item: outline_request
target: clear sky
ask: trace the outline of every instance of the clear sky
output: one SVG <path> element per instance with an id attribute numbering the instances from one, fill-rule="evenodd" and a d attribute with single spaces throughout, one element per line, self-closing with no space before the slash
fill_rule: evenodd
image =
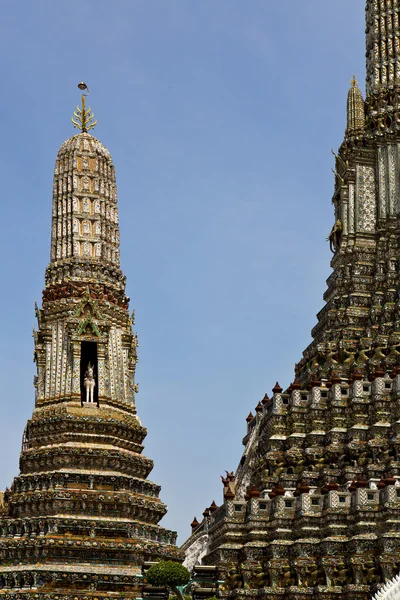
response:
<path id="1" fill-rule="evenodd" d="M 110 149 L 116 166 L 121 233 L 121 261 L 139 336 L 137 411 L 149 431 L 144 452 L 156 462 L 150 478 L 162 485 L 161 497 L 170 507 L 162 525 L 179 531 L 180 544 L 187 537 L 194 514 L 200 521 L 203 510 L 214 500 L 220 505 L 222 498 L 221 474 L 236 467 L 241 455 L 247 415 L 278 380 L 284 388 L 292 382 L 294 365 L 309 342 L 329 273 L 330 252 L 325 239 L 332 227 L 333 159 L 330 148 L 337 149 L 343 139 L 347 90 L 354 72 L 364 90 L 364 0 L 113 0 L 18 0 L 0 3 L 1 118 L 0 157 L 1 199 L 0 238 L 1 273 L 0 334 L 1 416 L 0 426 L 1 490 L 17 475 L 22 433 L 34 405 L 31 329 L 35 325 L 33 305 L 40 302 L 50 245 L 52 177 L 56 152 L 63 141 L 75 133 L 69 119 L 80 98 L 76 84 L 84 79 L 91 90 L 90 104 L 99 122 L 94 134 Z"/>

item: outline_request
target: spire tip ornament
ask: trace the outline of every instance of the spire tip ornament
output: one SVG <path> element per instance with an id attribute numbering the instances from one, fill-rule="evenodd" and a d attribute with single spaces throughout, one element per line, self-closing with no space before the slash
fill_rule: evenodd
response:
<path id="1" fill-rule="evenodd" d="M 86 108 L 85 101 L 85 97 L 89 95 L 89 88 L 85 82 L 80 82 L 77 87 L 83 92 L 81 98 L 81 109 L 78 105 L 74 114 L 75 120 L 72 116 L 71 118 L 74 128 L 78 128 L 82 133 L 86 133 L 95 127 L 98 121 L 94 119 L 94 115 L 91 111 L 90 107 Z"/>

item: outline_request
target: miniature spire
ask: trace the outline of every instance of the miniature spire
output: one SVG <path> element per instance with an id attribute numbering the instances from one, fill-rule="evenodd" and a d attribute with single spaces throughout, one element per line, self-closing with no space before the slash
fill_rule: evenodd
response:
<path id="1" fill-rule="evenodd" d="M 253 420 L 254 416 L 253 415 L 251 411 L 246 419 L 247 423 L 249 423 Z"/>
<path id="2" fill-rule="evenodd" d="M 357 81 L 354 75 L 351 82 L 351 87 L 348 93 L 347 106 L 347 129 L 346 131 L 347 135 L 353 135 L 358 132 L 363 131 L 365 126 L 365 108 L 364 101 L 361 90 L 359 89 Z"/>
<path id="3" fill-rule="evenodd" d="M 87 90 L 87 93 L 82 93 L 81 100 L 82 104 L 80 109 L 78 105 L 74 114 L 76 120 L 71 117 L 72 122 L 74 127 L 80 129 L 84 133 L 89 131 L 95 127 L 97 123 L 97 120 L 94 120 L 94 115 L 91 111 L 91 108 L 86 109 L 85 100 L 85 96 L 89 95 L 89 90 L 87 86 L 84 82 L 78 83 L 78 88 L 82 90 Z"/>
<path id="4" fill-rule="evenodd" d="M 264 405 L 268 404 L 270 400 L 268 395 L 266 392 L 263 398 L 262 403 Z"/>
<path id="5" fill-rule="evenodd" d="M 278 394 L 282 393 L 283 389 L 279 384 L 277 381 L 272 391 L 274 394 Z"/>
<path id="6" fill-rule="evenodd" d="M 212 513 L 216 510 L 218 509 L 218 505 L 215 502 L 215 500 L 213 500 L 212 503 L 209 508 L 210 512 L 211 513 Z"/>
<path id="7" fill-rule="evenodd" d="M 227 500 L 233 500 L 231 499 L 235 498 L 235 494 L 232 489 L 228 488 L 225 492 L 224 490 L 224 499 Z"/>
<path id="8" fill-rule="evenodd" d="M 247 499 L 254 498 L 258 498 L 261 494 L 254 485 L 250 485 L 247 489 L 247 494 L 246 492 Z"/>

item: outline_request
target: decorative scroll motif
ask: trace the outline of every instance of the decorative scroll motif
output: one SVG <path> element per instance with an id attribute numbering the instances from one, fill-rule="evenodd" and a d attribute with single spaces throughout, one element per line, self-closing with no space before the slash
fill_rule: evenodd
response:
<path id="1" fill-rule="evenodd" d="M 68 337 L 65 328 L 65 324 L 60 321 L 54 321 L 48 331 L 49 335 L 49 340 L 42 350 L 37 349 L 40 344 L 36 345 L 35 355 L 39 367 L 39 361 L 44 358 L 44 369 L 38 369 L 38 377 L 40 382 L 40 386 L 38 390 L 38 399 L 68 397 L 71 391 L 71 378 L 72 376 Z"/>
<path id="2" fill-rule="evenodd" d="M 387 177 L 386 154 L 386 147 L 378 147 L 378 167 L 379 201 L 379 215 L 381 218 L 385 218 L 387 214 Z"/>
<path id="3" fill-rule="evenodd" d="M 355 193 L 354 184 L 350 182 L 349 187 L 349 191 L 348 214 L 348 232 L 350 233 L 354 233 L 354 228 L 355 216 L 354 212 L 355 208 Z"/>
<path id="4" fill-rule="evenodd" d="M 375 177 L 374 168 L 369 166 L 358 166 L 357 171 L 357 197 L 358 219 L 358 230 L 365 232 L 374 232 L 376 225 L 376 204 L 375 181 Z"/>
<path id="5" fill-rule="evenodd" d="M 393 215 L 397 213 L 398 198 L 397 179 L 396 174 L 397 170 L 396 166 L 397 158 L 397 147 L 391 144 L 387 147 L 388 157 L 388 171 L 389 193 L 389 214 Z"/>
<path id="6" fill-rule="evenodd" d="M 128 307 L 127 298 L 123 290 L 115 290 L 110 284 L 106 285 L 99 283 L 91 283 L 88 285 L 84 282 L 79 283 L 71 282 L 69 283 L 63 283 L 59 286 L 52 284 L 47 286 L 43 293 L 43 301 L 53 301 L 53 302 L 62 298 L 69 298 L 80 297 L 89 288 L 91 297 L 104 301 L 116 304 L 126 308 Z"/>
<path id="7" fill-rule="evenodd" d="M 127 396 L 127 392 L 125 388 L 126 380 L 129 376 L 127 372 L 127 366 L 126 353 L 123 348 L 121 332 L 119 329 L 113 327 L 110 331 L 109 342 L 108 349 L 109 347 L 108 361 L 110 372 L 110 384 L 111 397 L 117 401 L 128 402 L 133 401 Z"/>

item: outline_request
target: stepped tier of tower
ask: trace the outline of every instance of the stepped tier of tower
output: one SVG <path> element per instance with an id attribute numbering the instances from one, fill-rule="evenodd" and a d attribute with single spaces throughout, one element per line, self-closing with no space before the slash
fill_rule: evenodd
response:
<path id="1" fill-rule="evenodd" d="M 146 431 L 136 414 L 135 397 L 138 388 L 134 381 L 138 340 L 132 329 L 134 317 L 129 311 L 129 300 L 125 292 L 125 278 L 120 269 L 118 215 L 114 167 L 108 150 L 82 127 L 82 132 L 63 143 L 57 156 L 53 192 L 51 256 L 47 270 L 41 308 L 36 307 L 37 328 L 34 332 L 35 349 L 34 356 L 37 367 L 35 408 L 24 432 L 19 474 L 3 495 L 0 507 L 0 597 L 10 600 L 25 598 L 31 600 L 105 600 L 109 598 L 136 598 L 141 596 L 143 562 L 161 559 L 182 560 L 182 552 L 176 548 L 176 534 L 158 525 L 168 509 L 159 498 L 160 487 L 147 479 L 154 463 L 142 454 Z M 81 114 L 88 117 L 83 97 Z"/>
<path id="2" fill-rule="evenodd" d="M 20 473 L 4 496 L 2 516 L 0 523 L 0 594 L 11 598 L 32 595 L 35 588 L 45 599 L 56 591 L 61 599 L 73 592 L 78 597 L 89 598 L 88 591 L 93 590 L 96 597 L 106 592 L 126 592 L 128 597 L 136 597 L 140 589 L 141 566 L 145 560 L 181 558 L 175 545 L 177 535 L 157 525 L 166 512 L 166 506 L 158 499 L 160 487 L 146 479 L 153 466 L 153 462 L 141 455 L 146 432 L 131 409 L 119 410 L 113 407 L 90 405 L 71 402 L 37 408 L 26 427 L 20 461 Z"/>
<path id="3" fill-rule="evenodd" d="M 333 253 L 325 303 L 312 334 L 313 340 L 296 366 L 294 382 L 284 391 L 277 383 L 271 399 L 266 396 L 248 416 L 245 449 L 237 469 L 223 478 L 225 499 L 220 507 L 211 506 L 204 511 L 202 522 L 192 521 L 193 534 L 183 545 L 188 566 L 199 560 L 219 567 L 224 584 L 223 596 L 269 597 L 295 600 L 312 596 L 318 600 L 338 598 L 365 600 L 400 571 L 400 167 L 400 0 L 367 0 L 367 97 L 365 102 L 354 78 L 347 100 L 347 127 L 343 144 L 335 157 L 334 223 L 328 239 Z"/>
<path id="4" fill-rule="evenodd" d="M 243 441 L 245 449 L 237 471 L 224 478 L 224 500 L 222 506 L 205 510 L 203 522 L 193 522 L 193 534 L 183 546 L 189 563 L 198 560 L 200 550 L 204 564 L 217 564 L 224 580 L 223 596 L 234 590 L 246 590 L 246 598 L 266 594 L 272 598 L 303 598 L 311 594 L 318 598 L 335 598 L 339 594 L 349 598 L 370 598 L 373 589 L 392 578 L 400 569 L 400 372 L 378 373 L 369 380 L 358 377 L 349 381 L 336 376 L 329 382 L 316 382 L 306 390 L 294 384 L 285 393 L 277 384 L 271 398 L 265 397 L 247 421 L 247 433 Z"/>

